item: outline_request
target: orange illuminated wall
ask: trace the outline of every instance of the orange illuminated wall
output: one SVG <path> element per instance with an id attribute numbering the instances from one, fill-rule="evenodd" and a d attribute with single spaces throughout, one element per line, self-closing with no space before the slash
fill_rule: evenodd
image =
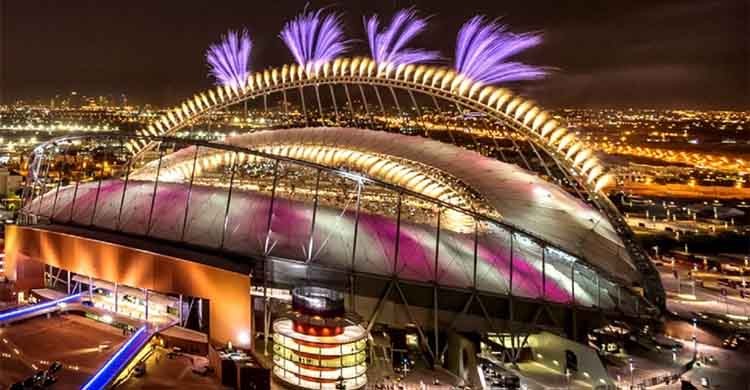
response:
<path id="1" fill-rule="evenodd" d="M 158 292 L 180 294 L 208 299 L 210 303 L 210 340 L 222 343 L 229 341 L 241 346 L 240 335 L 251 336 L 250 276 L 182 259 L 73 235 L 36 228 L 13 225 L 5 225 L 5 273 L 8 279 L 15 281 L 18 289 L 25 290 L 43 286 L 43 263 L 83 275 L 140 288 L 147 288 Z"/>

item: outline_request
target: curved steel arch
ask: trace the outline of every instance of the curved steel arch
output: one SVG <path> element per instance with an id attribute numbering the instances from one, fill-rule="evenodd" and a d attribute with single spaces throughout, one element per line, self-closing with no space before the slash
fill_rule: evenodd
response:
<path id="1" fill-rule="evenodd" d="M 196 95 L 170 110 L 145 128 L 138 131 L 139 135 L 153 136 L 170 135 L 212 112 L 250 99 L 267 96 L 274 93 L 323 85 L 343 85 L 354 84 L 405 90 L 410 93 L 417 92 L 449 101 L 461 106 L 480 112 L 527 137 L 533 149 L 536 146 L 550 156 L 567 180 L 578 184 L 583 193 L 578 195 L 584 200 L 591 201 L 621 228 L 623 236 L 630 232 L 627 224 L 611 202 L 600 190 L 612 181 L 612 176 L 587 147 L 562 123 L 553 118 L 551 114 L 531 101 L 515 95 L 510 90 L 473 82 L 449 68 L 426 65 L 406 65 L 378 64 L 368 57 L 338 58 L 315 68 L 290 65 L 268 69 L 250 74 L 245 88 L 233 86 L 219 86 Z M 644 276 L 646 293 L 658 306 L 663 306 L 665 299 L 658 273 L 645 252 L 634 242 L 628 249 Z M 130 150 L 137 155 L 155 145 L 142 142 L 129 145 Z"/>
<path id="2" fill-rule="evenodd" d="M 560 168 L 576 180 L 589 193 L 597 193 L 612 179 L 590 150 L 585 147 L 564 125 L 553 119 L 551 114 L 531 101 L 512 94 L 509 90 L 474 82 L 447 68 L 424 65 L 397 66 L 378 64 L 368 58 L 342 58 L 326 63 L 315 69 L 290 64 L 250 74 L 246 87 L 220 86 L 199 94 L 170 110 L 145 128 L 138 131 L 138 135 L 171 135 L 210 112 L 248 100 L 273 93 L 322 85 L 359 84 L 396 88 L 440 98 L 483 113 L 528 137 L 531 142 L 552 157 Z M 153 144 L 132 144 L 131 149 L 137 153 L 153 148 Z"/>

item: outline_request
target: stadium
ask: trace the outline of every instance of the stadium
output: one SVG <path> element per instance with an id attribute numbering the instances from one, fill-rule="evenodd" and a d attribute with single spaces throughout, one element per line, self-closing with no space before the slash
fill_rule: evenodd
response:
<path id="1" fill-rule="evenodd" d="M 655 270 L 603 190 L 613 180 L 597 157 L 580 142 L 562 119 L 504 88 L 476 81 L 444 66 L 384 63 L 360 57 L 273 68 L 249 74 L 240 84 L 225 84 L 192 96 L 133 135 L 65 137 L 41 145 L 32 153 L 20 222 L 6 229 L 6 275 L 21 289 L 52 287 L 74 294 L 93 287 L 115 298 L 102 304 L 118 311 L 118 292 L 130 289 L 145 302 L 145 315 L 205 333 L 208 343 L 232 344 L 265 354 L 295 286 L 324 286 L 340 293 L 359 341 L 366 332 L 373 361 L 376 331 L 399 329 L 416 334 L 416 347 L 427 361 L 465 377 L 476 354 L 454 335 L 493 342 L 507 360 L 516 362 L 531 336 L 544 330 L 583 343 L 590 331 L 616 320 L 646 322 L 658 315 L 665 297 Z M 292 364 L 301 388 L 333 388 L 334 377 L 312 379 Z M 113 163 L 80 170 L 80 161 L 104 157 Z M 195 133 L 223 134 L 219 140 L 194 137 Z M 580 378 L 592 383 L 603 378 Z"/>

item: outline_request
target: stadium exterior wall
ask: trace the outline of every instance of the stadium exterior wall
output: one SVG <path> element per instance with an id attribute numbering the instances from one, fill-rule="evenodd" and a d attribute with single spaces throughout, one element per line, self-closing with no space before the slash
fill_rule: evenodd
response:
<path id="1" fill-rule="evenodd" d="M 240 334 L 252 335 L 251 303 L 250 296 L 251 281 L 250 276 L 178 258 L 83 237 L 26 226 L 5 225 L 5 274 L 9 280 L 15 281 L 19 291 L 43 286 L 43 265 L 45 264 L 71 271 L 75 273 L 139 288 L 145 288 L 164 293 L 182 294 L 209 300 L 210 319 L 209 336 L 211 341 L 223 343 L 230 341 L 236 345 L 241 345 Z"/>

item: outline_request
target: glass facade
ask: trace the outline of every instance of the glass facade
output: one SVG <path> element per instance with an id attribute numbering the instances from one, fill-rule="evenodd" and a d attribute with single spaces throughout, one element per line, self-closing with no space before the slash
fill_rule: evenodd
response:
<path id="1" fill-rule="evenodd" d="M 274 323 L 273 348 L 274 374 L 279 378 L 294 385 L 312 389 L 324 389 L 333 388 L 341 379 L 347 388 L 355 389 L 364 386 L 367 382 L 366 370 L 367 348 L 366 332 L 364 328 L 358 325 L 350 324 L 344 328 L 343 333 L 333 336 L 313 336 L 297 332 L 292 324 L 292 320 L 281 318 Z"/>

